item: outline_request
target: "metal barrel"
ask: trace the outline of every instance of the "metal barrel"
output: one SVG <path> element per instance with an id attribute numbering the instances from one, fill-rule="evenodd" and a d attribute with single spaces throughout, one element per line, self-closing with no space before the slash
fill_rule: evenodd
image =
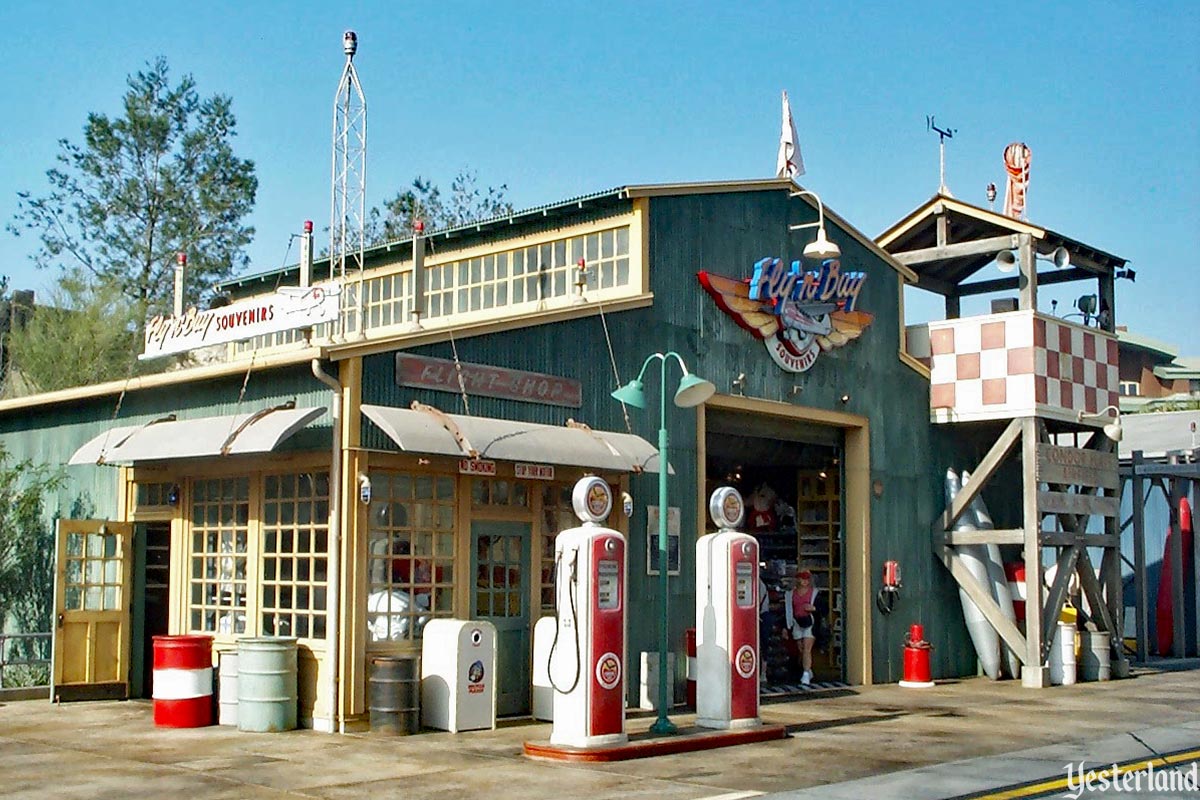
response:
<path id="1" fill-rule="evenodd" d="M 417 656 L 381 656 L 371 658 L 371 671 L 369 681 L 369 705 L 370 727 L 373 732 L 401 735 L 417 733 L 420 729 L 420 680 Z"/>
<path id="2" fill-rule="evenodd" d="M 239 731 L 268 732 L 292 730 L 297 726 L 298 703 L 297 682 L 297 639 L 285 637 L 256 637 L 238 640 L 237 725 Z"/>
<path id="3" fill-rule="evenodd" d="M 1055 685 L 1070 685 L 1076 683 L 1077 675 L 1075 651 L 1076 633 L 1075 623 L 1059 622 L 1057 626 L 1049 656 L 1049 670 L 1051 683 Z"/>
<path id="4" fill-rule="evenodd" d="M 153 636 L 153 686 L 152 691 L 154 724 L 161 727 L 200 727 L 212 724 L 212 661 L 211 653 L 212 637 L 203 635 L 180 635 L 176 636 Z"/>
<path id="5" fill-rule="evenodd" d="M 1079 667 L 1081 680 L 1090 681 L 1106 681 L 1111 679 L 1111 644 L 1108 632 L 1088 631 L 1084 633 Z"/>
<path id="6" fill-rule="evenodd" d="M 219 662 L 218 701 L 218 725 L 237 726 L 238 692 L 238 651 L 226 650 L 219 652 L 218 657 Z"/>

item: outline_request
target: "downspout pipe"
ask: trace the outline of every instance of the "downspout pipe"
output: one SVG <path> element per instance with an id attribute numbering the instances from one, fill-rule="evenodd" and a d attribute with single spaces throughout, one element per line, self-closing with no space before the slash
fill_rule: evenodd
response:
<path id="1" fill-rule="evenodd" d="M 340 655 L 339 648 L 340 570 L 341 540 L 341 499 L 342 429 L 341 422 L 342 386 L 338 381 L 323 370 L 319 359 L 314 358 L 311 362 L 312 375 L 332 389 L 333 395 L 331 405 L 333 430 L 332 435 L 330 478 L 329 563 L 327 623 L 327 649 L 329 661 L 330 732 L 339 733 L 339 700 L 338 696 Z"/>

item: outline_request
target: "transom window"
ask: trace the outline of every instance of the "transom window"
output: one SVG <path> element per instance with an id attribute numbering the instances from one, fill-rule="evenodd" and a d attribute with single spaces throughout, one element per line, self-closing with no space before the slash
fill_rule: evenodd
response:
<path id="1" fill-rule="evenodd" d="M 479 507 L 527 507 L 529 503 L 529 495 L 526 483 L 507 479 L 499 479 L 477 478 L 472 483 L 472 505 Z"/>
<path id="2" fill-rule="evenodd" d="M 179 500 L 179 488 L 177 484 L 170 482 L 138 482 L 135 486 L 135 504 L 137 508 L 173 506 Z"/>
<path id="3" fill-rule="evenodd" d="M 367 612 L 369 637 L 372 642 L 413 640 L 420 637 L 424 625 L 433 617 L 449 617 L 453 615 L 455 487 L 456 480 L 452 476 L 372 471 L 370 477 L 372 499 L 369 507 L 368 602 Z"/>

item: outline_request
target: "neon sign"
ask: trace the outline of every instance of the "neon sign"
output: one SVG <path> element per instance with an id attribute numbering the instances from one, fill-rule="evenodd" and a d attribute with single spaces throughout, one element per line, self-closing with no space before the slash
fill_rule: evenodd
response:
<path id="1" fill-rule="evenodd" d="M 717 305 L 739 325 L 765 344 L 768 353 L 780 368 L 793 373 L 805 372 L 815 363 L 821 352 L 842 346 L 861 335 L 873 320 L 873 315 L 857 310 L 859 296 L 866 279 L 864 272 L 843 271 L 839 260 L 825 260 L 817 270 L 804 271 L 799 260 L 787 265 L 780 258 L 765 258 L 755 263 L 751 279 L 739 280 L 702 271 L 697 274 L 698 280 Z"/>

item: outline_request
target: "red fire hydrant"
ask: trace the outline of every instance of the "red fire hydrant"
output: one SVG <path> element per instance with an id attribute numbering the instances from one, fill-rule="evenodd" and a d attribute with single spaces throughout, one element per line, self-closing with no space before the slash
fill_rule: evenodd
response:
<path id="1" fill-rule="evenodd" d="M 931 675 L 931 666 L 930 657 L 932 645 L 923 639 L 923 628 L 921 624 L 913 623 L 905 639 L 903 677 L 899 684 L 903 688 L 929 688 L 934 686 Z"/>

